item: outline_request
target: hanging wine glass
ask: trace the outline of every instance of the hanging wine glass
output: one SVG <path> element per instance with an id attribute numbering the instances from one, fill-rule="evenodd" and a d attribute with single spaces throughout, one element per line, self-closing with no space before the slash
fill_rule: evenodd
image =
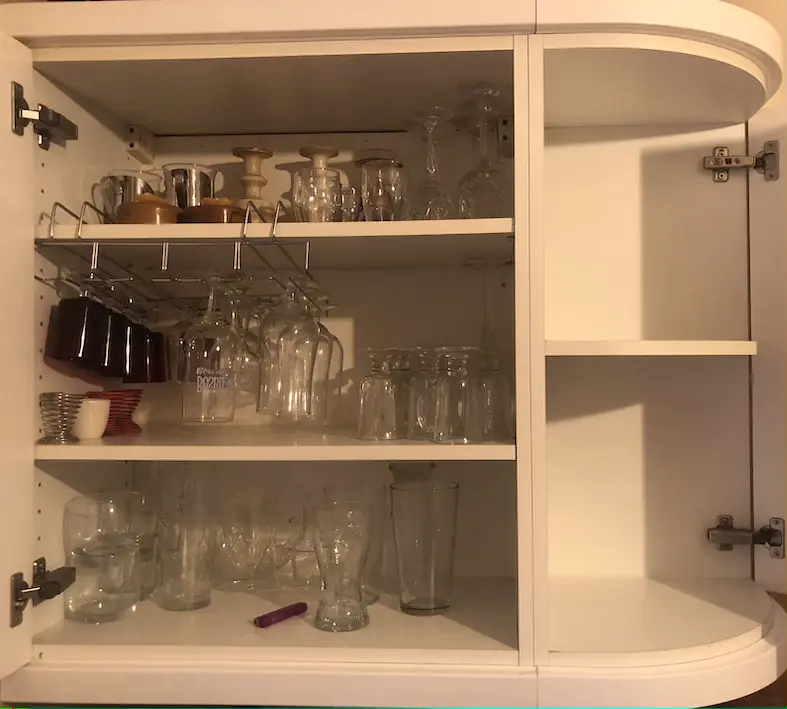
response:
<path id="1" fill-rule="evenodd" d="M 478 131 L 477 136 L 480 159 L 479 165 L 464 175 L 459 182 L 459 213 L 462 218 L 491 218 L 502 217 L 505 209 L 505 195 L 501 185 L 501 175 L 491 166 L 489 136 L 495 109 L 494 101 L 500 93 L 496 88 L 484 87 L 473 91 L 476 108 L 475 127 Z"/>
<path id="2" fill-rule="evenodd" d="M 434 106 L 429 109 L 417 118 L 416 122 L 424 128 L 427 144 L 427 154 L 426 169 L 424 179 L 413 195 L 415 219 L 443 219 L 452 218 L 455 207 L 440 181 L 436 152 L 435 130 L 442 123 L 449 121 L 453 116 L 453 112 L 447 108 Z"/>
<path id="3" fill-rule="evenodd" d="M 210 423 L 231 422 L 234 417 L 237 380 L 242 346 L 237 330 L 223 318 L 218 305 L 221 284 L 220 279 L 211 279 L 207 311 L 184 335 L 184 374 L 182 386 L 183 420 L 190 422 Z"/>

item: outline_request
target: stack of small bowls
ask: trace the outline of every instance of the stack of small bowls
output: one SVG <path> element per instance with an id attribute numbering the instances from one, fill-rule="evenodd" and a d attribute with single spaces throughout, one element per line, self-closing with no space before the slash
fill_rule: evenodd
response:
<path id="1" fill-rule="evenodd" d="M 39 401 L 42 423 L 43 435 L 37 442 L 43 444 L 64 444 L 77 442 L 77 438 L 73 435 L 72 430 L 84 395 L 71 394 L 60 392 L 46 392 L 39 395 Z"/>

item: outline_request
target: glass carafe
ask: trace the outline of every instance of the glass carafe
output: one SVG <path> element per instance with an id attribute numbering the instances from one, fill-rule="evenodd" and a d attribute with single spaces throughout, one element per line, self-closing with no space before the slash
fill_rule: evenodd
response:
<path id="1" fill-rule="evenodd" d="M 184 376 L 182 388 L 183 420 L 189 422 L 212 423 L 230 422 L 234 419 L 237 378 L 240 364 L 241 342 L 237 330 L 221 316 L 218 306 L 219 281 L 211 280 L 207 312 L 185 333 Z"/>

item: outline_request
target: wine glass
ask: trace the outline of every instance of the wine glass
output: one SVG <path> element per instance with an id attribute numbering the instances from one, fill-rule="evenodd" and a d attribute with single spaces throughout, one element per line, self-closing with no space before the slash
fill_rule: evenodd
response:
<path id="1" fill-rule="evenodd" d="M 218 306 L 219 296 L 222 288 L 220 279 L 212 279 L 209 283 L 209 296 L 207 310 L 201 319 L 189 328 L 184 336 L 184 374 L 182 386 L 182 412 L 184 421 L 206 423 L 230 422 L 234 419 L 236 387 L 242 348 L 240 337 L 235 327 L 223 318 Z"/>
<path id="2" fill-rule="evenodd" d="M 497 89 L 486 87 L 477 89 L 473 92 L 476 106 L 476 117 L 473 123 L 478 132 L 477 138 L 480 161 L 477 167 L 471 170 L 462 177 L 459 184 L 459 213 L 462 218 L 494 218 L 503 216 L 505 205 L 505 195 L 501 186 L 501 178 L 499 172 L 492 167 L 489 152 L 489 135 L 495 110 L 494 99 L 500 94 Z"/>
<path id="3" fill-rule="evenodd" d="M 341 220 L 340 203 L 340 194 L 341 186 L 338 172 L 327 168 L 303 168 L 294 176 L 293 191 L 296 220 L 303 222 L 329 222 Z"/>
<path id="4" fill-rule="evenodd" d="M 427 142 L 427 156 L 425 176 L 423 181 L 413 196 L 415 219 L 443 219 L 452 218 L 454 211 L 454 205 L 441 184 L 438 169 L 436 153 L 435 130 L 437 126 L 450 120 L 453 116 L 453 112 L 448 108 L 433 106 L 417 118 L 416 122 L 424 128 Z"/>

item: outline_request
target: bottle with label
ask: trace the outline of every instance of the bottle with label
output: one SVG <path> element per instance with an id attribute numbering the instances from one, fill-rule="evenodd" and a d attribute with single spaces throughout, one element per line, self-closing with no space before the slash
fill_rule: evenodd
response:
<path id="1" fill-rule="evenodd" d="M 187 422 L 212 423 L 230 423 L 234 418 L 237 381 L 242 349 L 241 338 L 234 325 L 223 318 L 219 308 L 219 297 L 223 291 L 220 280 L 211 280 L 207 312 L 185 334 L 183 378 L 182 388 L 183 420 Z"/>

